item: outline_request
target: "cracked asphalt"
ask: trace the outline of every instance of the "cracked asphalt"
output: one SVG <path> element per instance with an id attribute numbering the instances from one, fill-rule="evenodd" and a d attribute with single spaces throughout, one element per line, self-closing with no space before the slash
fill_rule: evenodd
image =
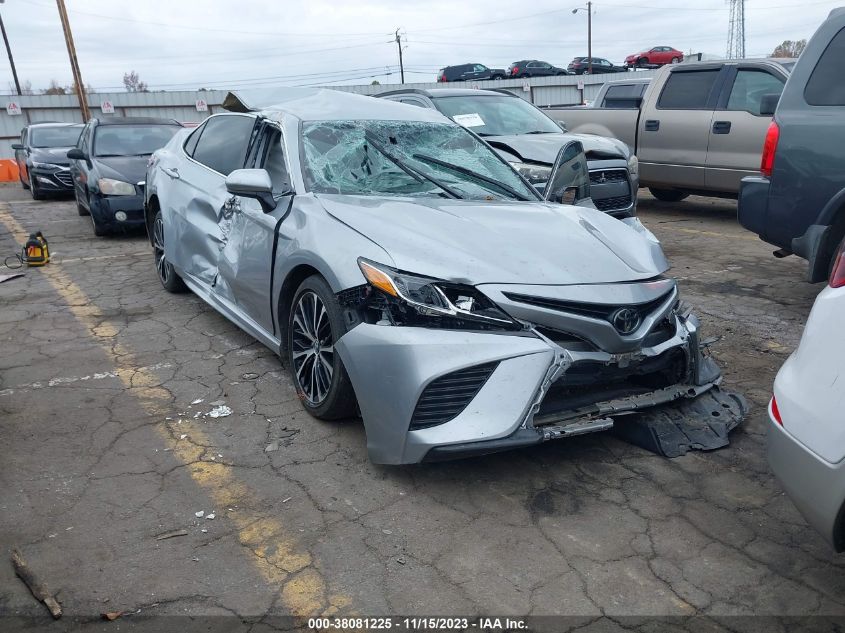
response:
<path id="1" fill-rule="evenodd" d="M 160 287 L 144 235 L 94 238 L 89 219 L 78 216 L 71 200 L 34 202 L 17 185 L 0 186 L 0 252 L 16 253 L 21 233 L 41 228 L 50 240 L 55 262 L 0 285 L 0 547 L 0 616 L 40 616 L 47 613 L 15 576 L 7 555 L 14 545 L 58 597 L 66 614 L 95 622 L 101 612 L 240 616 L 433 614 L 579 616 L 571 626 L 592 626 L 599 617 L 705 615 L 845 615 L 845 565 L 805 523 L 769 472 L 765 458 L 765 408 L 774 374 L 797 343 L 818 287 L 803 282 L 805 264 L 794 258 L 776 261 L 769 248 L 737 225 L 734 202 L 694 198 L 669 206 L 642 195 L 640 219 L 660 237 L 685 296 L 701 317 L 728 387 L 744 394 L 753 408 L 727 449 L 667 460 L 605 434 L 578 437 L 525 450 L 462 461 L 405 467 L 381 467 L 368 462 L 360 422 L 322 423 L 305 414 L 277 357 L 191 295 L 169 295 Z M 186 535 L 156 539 L 178 529 Z"/>

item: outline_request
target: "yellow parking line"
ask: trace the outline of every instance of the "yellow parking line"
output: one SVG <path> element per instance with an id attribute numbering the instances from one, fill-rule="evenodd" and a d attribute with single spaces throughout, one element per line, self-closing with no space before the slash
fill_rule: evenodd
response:
<path id="1" fill-rule="evenodd" d="M 268 584 L 280 591 L 282 603 L 291 615 L 304 616 L 321 614 L 330 615 L 349 605 L 349 599 L 340 595 L 329 595 L 325 582 L 311 555 L 277 518 L 260 515 L 249 509 L 264 505 L 255 493 L 236 477 L 232 467 L 222 463 L 204 460 L 206 447 L 213 443 L 192 420 L 182 418 L 182 423 L 177 426 L 177 421 L 164 421 L 156 427 L 167 447 L 182 461 L 193 480 L 209 495 L 215 506 L 222 509 L 238 505 L 238 511 L 224 514 L 236 527 L 240 543 L 252 552 L 250 560 Z M 150 415 L 173 417 L 173 397 L 150 369 L 138 366 L 132 353 L 119 342 L 119 331 L 101 316 L 101 312 L 60 267 L 49 265 L 41 270 L 45 277 L 67 304 L 72 314 L 99 344 L 115 368 L 115 375 Z M 25 242 L 28 234 L 12 215 L 8 204 L 0 202 L 0 220 L 21 245 Z M 179 440 L 182 434 L 188 435 L 188 440 Z"/>

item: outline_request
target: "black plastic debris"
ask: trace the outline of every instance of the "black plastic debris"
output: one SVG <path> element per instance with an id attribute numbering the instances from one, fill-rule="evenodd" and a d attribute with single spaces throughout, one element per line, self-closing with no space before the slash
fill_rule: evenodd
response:
<path id="1" fill-rule="evenodd" d="M 713 450 L 729 445 L 729 432 L 737 427 L 744 418 L 749 408 L 742 395 L 714 388 L 692 400 L 680 400 L 642 412 L 626 416 L 616 416 L 612 433 L 624 440 L 665 457 L 676 457 L 684 455 L 691 450 Z"/>

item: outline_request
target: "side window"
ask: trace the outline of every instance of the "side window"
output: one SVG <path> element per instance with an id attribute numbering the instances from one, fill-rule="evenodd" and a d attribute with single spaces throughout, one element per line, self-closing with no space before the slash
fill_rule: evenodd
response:
<path id="1" fill-rule="evenodd" d="M 200 125 L 190 134 L 188 138 L 184 144 L 184 150 L 189 156 L 193 156 L 196 147 L 205 125 Z"/>
<path id="2" fill-rule="evenodd" d="M 657 107 L 661 109 L 706 109 L 709 96 L 721 69 L 709 69 L 711 70 L 676 72 L 671 72 L 658 100 Z"/>
<path id="3" fill-rule="evenodd" d="M 268 128 L 265 134 L 260 155 L 261 165 L 270 175 L 273 186 L 273 191 L 274 195 L 278 195 L 290 188 L 290 181 L 289 172 L 287 168 L 282 141 L 281 132 L 274 128 Z"/>
<path id="4" fill-rule="evenodd" d="M 740 69 L 737 73 L 727 104 L 727 110 L 736 111 L 747 111 L 759 117 L 761 109 L 761 100 L 765 94 L 781 94 L 785 81 L 764 71 L 758 70 Z"/>
<path id="5" fill-rule="evenodd" d="M 193 159 L 226 176 L 233 171 L 243 166 L 255 121 L 255 117 L 239 115 L 222 115 L 209 118 L 194 150 Z"/>
<path id="6" fill-rule="evenodd" d="M 485 66 L 481 65 L 475 65 L 473 70 L 475 71 L 473 72 L 483 72 L 487 70 L 487 69 Z"/>
<path id="7" fill-rule="evenodd" d="M 804 91 L 804 97 L 807 104 L 817 106 L 840 106 L 845 105 L 845 81 L 842 74 L 842 61 L 845 57 L 845 29 L 841 29 L 833 38 L 819 59 L 809 79 Z"/>

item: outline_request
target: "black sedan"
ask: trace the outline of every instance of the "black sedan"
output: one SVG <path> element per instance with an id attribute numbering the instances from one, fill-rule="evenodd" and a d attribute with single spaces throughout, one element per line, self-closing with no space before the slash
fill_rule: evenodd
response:
<path id="1" fill-rule="evenodd" d="M 597 74 L 608 73 L 627 72 L 628 69 L 624 66 L 619 66 L 615 65 L 605 58 L 589 57 L 577 57 L 572 60 L 568 66 L 569 72 L 577 75 L 586 74 Z"/>
<path id="2" fill-rule="evenodd" d="M 507 70 L 508 77 L 513 78 L 521 78 L 547 76 L 559 76 L 569 74 L 567 70 L 563 68 L 557 67 L 546 62 L 538 60 L 520 60 L 512 63 Z"/>
<path id="3" fill-rule="evenodd" d="M 151 154 L 165 145 L 182 126 L 176 120 L 135 117 L 91 118 L 79 138 L 77 147 L 66 152 L 71 164 L 78 214 L 91 216 L 95 235 L 102 236 L 115 230 L 144 226 L 143 201 L 144 183 L 148 159 Z"/>
<path id="4" fill-rule="evenodd" d="M 34 200 L 40 200 L 51 194 L 71 193 L 73 188 L 67 155 L 68 150 L 77 144 L 83 125 L 70 123 L 35 123 L 22 128 L 20 143 L 12 144 L 21 183 L 24 189 L 29 189 Z"/>

